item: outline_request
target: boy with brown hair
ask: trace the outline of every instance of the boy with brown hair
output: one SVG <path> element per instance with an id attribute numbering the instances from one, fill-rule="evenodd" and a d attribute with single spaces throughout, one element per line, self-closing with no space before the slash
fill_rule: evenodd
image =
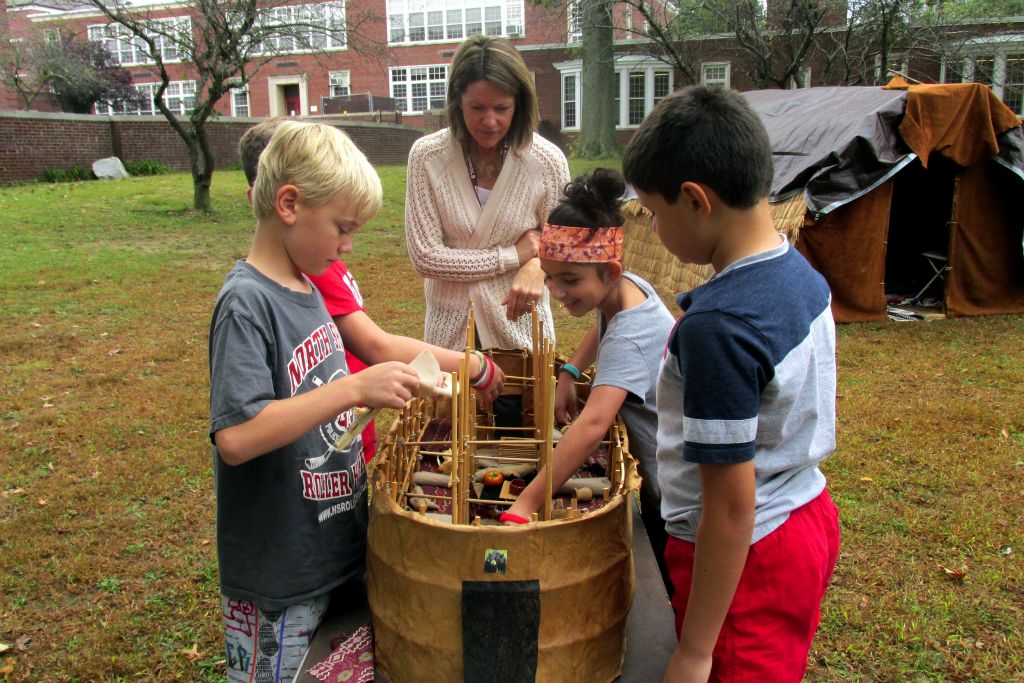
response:
<path id="1" fill-rule="evenodd" d="M 775 228 L 766 202 L 772 179 L 772 148 L 763 124 L 741 95 L 732 90 L 697 86 L 675 93 L 658 104 L 637 131 L 623 158 L 623 173 L 654 217 L 654 228 L 666 248 L 681 262 L 712 265 L 716 273 L 707 283 L 677 298 L 684 314 L 670 336 L 658 383 L 658 475 L 667 530 L 666 561 L 674 587 L 673 604 L 679 641 L 664 679 L 669 682 L 750 680 L 799 683 L 805 671 L 810 644 L 820 619 L 820 605 L 840 550 L 838 516 L 818 464 L 835 449 L 835 333 L 827 284 Z"/>

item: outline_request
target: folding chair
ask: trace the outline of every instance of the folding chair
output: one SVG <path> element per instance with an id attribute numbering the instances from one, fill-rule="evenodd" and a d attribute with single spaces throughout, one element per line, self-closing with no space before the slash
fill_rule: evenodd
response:
<path id="1" fill-rule="evenodd" d="M 945 255 L 935 252 L 923 252 L 922 255 L 934 271 L 934 273 L 930 279 L 924 286 L 909 302 L 918 302 L 937 279 L 943 281 L 945 277 L 945 272 L 950 268 L 946 265 L 948 260 Z"/>

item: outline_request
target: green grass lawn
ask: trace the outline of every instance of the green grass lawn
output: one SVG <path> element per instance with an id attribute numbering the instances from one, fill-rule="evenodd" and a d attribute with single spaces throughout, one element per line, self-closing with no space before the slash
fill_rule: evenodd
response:
<path id="1" fill-rule="evenodd" d="M 214 298 L 234 259 L 246 254 L 253 228 L 240 172 L 219 172 L 213 180 L 214 215 L 192 214 L 190 177 L 173 175 L 115 181 L 0 188 L 0 378 L 0 651 L 0 674 L 9 681 L 215 681 L 223 679 L 210 453 L 207 435 L 207 331 Z M 839 328 L 839 447 L 823 467 L 842 516 L 843 550 L 814 647 L 808 678 L 813 681 L 1024 681 L 1024 398 L 1024 316 L 995 316 L 919 323 L 852 325 Z M 386 330 L 419 337 L 422 330 L 422 286 L 407 259 L 402 232 L 405 167 L 384 167 L 385 209 L 356 236 L 356 250 L 347 261 L 360 282 L 369 312 Z M 568 352 L 586 326 L 558 315 L 560 350 Z"/>

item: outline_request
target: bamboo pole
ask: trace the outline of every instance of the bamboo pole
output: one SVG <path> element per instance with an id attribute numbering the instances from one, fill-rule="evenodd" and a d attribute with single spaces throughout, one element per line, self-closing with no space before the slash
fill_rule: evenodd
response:
<path id="1" fill-rule="evenodd" d="M 553 459 L 553 452 L 552 443 L 554 396 L 555 386 L 552 380 L 553 374 L 553 351 L 549 343 L 545 343 L 544 366 L 542 380 L 546 395 L 541 416 L 542 429 L 546 435 L 545 443 L 542 447 L 541 459 L 545 468 L 545 493 L 542 519 L 546 521 L 552 519 Z"/>

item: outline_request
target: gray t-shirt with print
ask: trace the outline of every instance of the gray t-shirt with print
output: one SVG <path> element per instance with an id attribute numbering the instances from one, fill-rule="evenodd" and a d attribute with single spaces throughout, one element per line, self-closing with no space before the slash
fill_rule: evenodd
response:
<path id="1" fill-rule="evenodd" d="M 354 418 L 351 409 L 301 436 L 297 441 L 234 467 L 226 465 L 213 448 L 217 507 L 217 540 L 222 594 L 233 598 L 251 601 L 266 609 L 279 609 L 323 594 L 363 571 L 368 514 L 361 438 L 343 453 L 332 447 Z M 271 402 L 306 392 L 349 374 L 340 335 L 314 286 L 309 294 L 292 291 L 271 280 L 241 260 L 225 278 L 211 322 L 209 345 L 210 377 L 210 438 L 218 431 L 250 420 Z"/>

